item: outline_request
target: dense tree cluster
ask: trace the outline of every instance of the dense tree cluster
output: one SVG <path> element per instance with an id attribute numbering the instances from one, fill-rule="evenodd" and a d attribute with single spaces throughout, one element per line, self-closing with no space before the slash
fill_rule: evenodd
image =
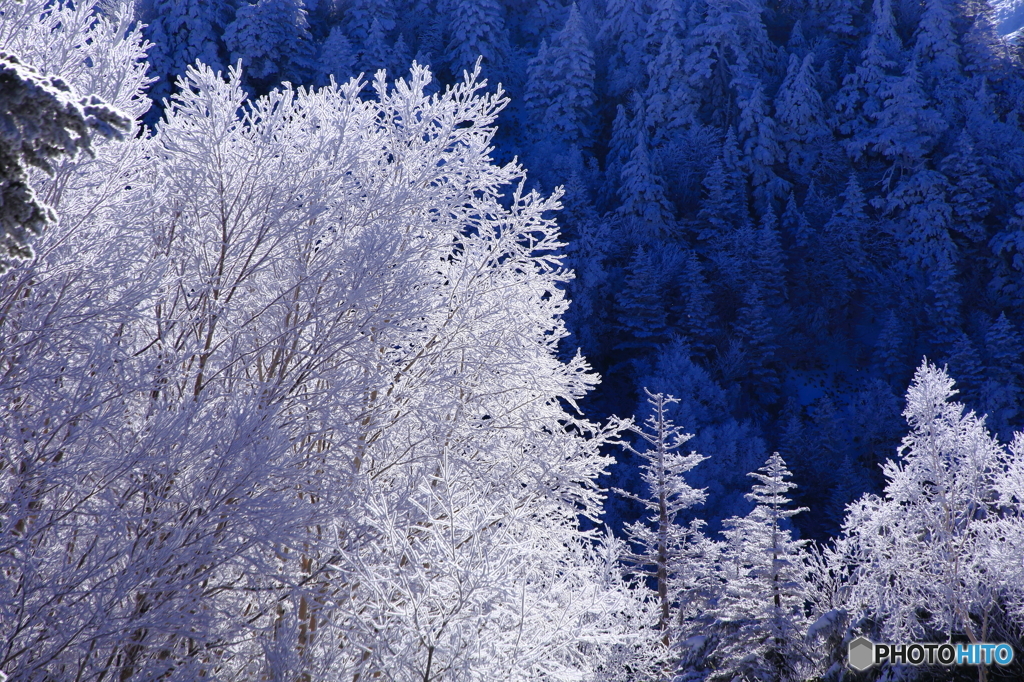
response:
<path id="1" fill-rule="evenodd" d="M 721 484 L 725 497 L 708 510 L 713 527 L 744 506 L 742 472 L 756 467 L 768 446 L 785 454 L 803 485 L 800 503 L 833 509 L 828 515 L 796 521 L 805 534 L 821 539 L 837 531 L 843 508 L 860 491 L 880 489 L 879 465 L 899 440 L 899 395 L 923 354 L 947 364 L 962 378 L 963 397 L 1004 439 L 1023 424 L 1016 401 L 1024 386 L 1021 367 L 1024 279 L 1024 139 L 1018 119 L 1024 81 L 1015 46 L 996 31 L 1012 7 L 944 0 L 922 2 L 781 0 L 620 0 L 305 0 L 206 3 L 152 0 L 141 2 L 158 96 L 169 94 L 175 77 L 197 58 L 216 67 L 242 60 L 244 85 L 260 93 L 279 81 L 321 84 L 360 72 L 403 74 L 412 60 L 430 65 L 442 83 L 453 83 L 482 55 L 484 73 L 513 95 L 496 140 L 499 158 L 522 157 L 542 188 L 567 187 L 567 211 L 559 218 L 577 277 L 569 286 L 571 339 L 564 352 L 580 347 L 605 379 L 586 405 L 597 416 L 644 411 L 643 386 L 678 394 L 696 445 L 716 462 L 741 461 L 701 476 L 701 485 Z M 611 483 L 639 492 L 638 461 L 630 455 L 617 465 Z M 616 525 L 636 517 L 641 508 L 623 500 L 607 510 Z"/>
<path id="2" fill-rule="evenodd" d="M 845 679 L 845 645 L 860 634 L 878 641 L 1023 641 L 1024 550 L 1024 366 L 1024 71 L 985 1 L 653 0 L 142 0 L 138 3 L 25 0 L 0 6 L 0 334 L 0 671 L 19 681 L 80 680 L 751 680 Z M 949 672 L 889 665 L 871 673 L 886 680 Z"/>

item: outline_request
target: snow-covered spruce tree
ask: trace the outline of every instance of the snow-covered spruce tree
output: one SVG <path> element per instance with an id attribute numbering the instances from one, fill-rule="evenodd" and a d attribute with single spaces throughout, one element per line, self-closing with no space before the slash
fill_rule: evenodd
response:
<path id="1" fill-rule="evenodd" d="M 449 40 L 446 50 L 445 58 L 451 72 L 457 77 L 465 70 L 471 70 L 478 59 L 482 58 L 487 68 L 499 72 L 503 69 L 510 50 L 509 37 L 504 20 L 505 8 L 499 0 L 442 0 L 442 13 L 447 19 Z"/>
<path id="2" fill-rule="evenodd" d="M 705 493 L 688 485 L 683 475 L 707 458 L 695 452 L 684 454 L 679 451 L 692 436 L 673 423 L 668 414 L 671 405 L 680 401 L 669 395 L 645 390 L 650 414 L 643 430 L 626 421 L 620 425 L 639 436 L 640 449 L 623 440 L 621 445 L 642 460 L 641 476 L 648 493 L 643 498 L 621 490 L 617 491 L 639 502 L 647 512 L 644 518 L 626 526 L 628 537 L 637 550 L 627 558 L 639 575 L 654 579 L 659 610 L 657 626 L 663 648 L 660 654 L 658 678 L 670 680 L 675 671 L 670 647 L 678 640 L 682 631 L 679 616 L 680 604 L 698 595 L 698 582 L 691 578 L 705 571 L 688 561 L 703 552 L 702 520 L 683 525 L 679 517 L 681 512 L 704 501 Z M 684 582 L 689 583 L 690 590 L 680 590 Z M 687 581 L 682 573 L 693 573 Z"/>
<path id="3" fill-rule="evenodd" d="M 721 633 L 721 644 L 716 654 L 721 664 L 713 679 L 738 679 L 778 682 L 801 679 L 807 663 L 803 640 L 807 624 L 804 612 L 806 569 L 804 558 L 806 541 L 794 539 L 785 522 L 805 508 L 789 509 L 787 492 L 797 486 L 788 480 L 791 475 L 780 455 L 775 452 L 758 471 L 747 474 L 757 480 L 747 498 L 756 505 L 748 515 L 726 520 L 725 540 L 719 569 L 723 585 L 715 613 Z"/>
<path id="4" fill-rule="evenodd" d="M 138 3 L 141 19 L 146 25 L 142 31 L 152 43 L 149 53 L 150 72 L 158 79 L 149 94 L 157 101 L 169 96 L 177 74 L 182 73 L 186 67 L 198 60 L 216 69 L 223 69 L 222 36 L 225 28 L 234 18 L 234 3 L 229 0 L 143 0 Z"/>
<path id="5" fill-rule="evenodd" d="M 575 3 L 571 7 L 564 28 L 552 37 L 551 47 L 543 42 L 536 58 L 531 61 L 526 97 L 531 116 L 538 130 L 542 131 L 546 145 L 551 143 L 549 136 L 554 135 L 562 144 L 588 145 L 592 126 L 593 110 L 595 104 L 594 85 L 594 57 L 578 7 Z"/>
<path id="6" fill-rule="evenodd" d="M 814 168 L 821 146 L 830 136 L 827 117 L 821 96 L 816 86 L 813 65 L 815 55 L 812 51 L 801 60 L 794 54 L 790 55 L 786 77 L 775 97 L 776 121 L 779 126 L 779 137 L 784 149 L 790 170 L 796 173 L 806 174 Z"/>
<path id="7" fill-rule="evenodd" d="M 0 667 L 16 679 L 356 679 L 576 679 L 596 676 L 614 649 L 628 643 L 619 615 L 637 607 L 576 524 L 579 513 L 596 515 L 600 499 L 593 480 L 607 461 L 597 452 L 607 433 L 564 410 L 596 382 L 581 357 L 564 364 L 555 356 L 565 304 L 554 224 L 543 216 L 558 203 L 523 191 L 521 167 L 494 165 L 488 155 L 502 95 L 483 96 L 478 76 L 431 98 L 425 68 L 364 100 L 359 82 L 312 91 L 286 89 L 249 101 L 234 70 L 224 78 L 205 67 L 190 69 L 153 136 L 106 143 L 88 163 L 59 168 L 44 188 L 61 220 L 38 241 L 35 258 L 0 280 L 1 411 Z M 94 78 L 106 100 L 140 116 L 137 84 L 145 82 L 139 34 L 102 16 L 29 29 L 71 46 L 75 80 Z M 69 30 L 99 30 L 89 43 Z M 50 20 L 37 10 L 29 23 Z"/>
<path id="8" fill-rule="evenodd" d="M 391 0 L 353 0 L 344 5 L 344 18 L 343 27 L 348 37 L 360 45 L 365 45 L 372 31 L 372 26 L 375 21 L 379 24 L 382 31 L 390 32 L 396 28 L 396 10 L 395 3 Z"/>
<path id="9" fill-rule="evenodd" d="M 94 156 L 93 138 L 119 138 L 130 126 L 129 116 L 136 114 L 131 100 L 137 97 L 137 88 L 146 81 L 133 68 L 125 68 L 120 89 L 90 77 L 89 69 L 75 59 L 91 59 L 94 63 L 123 65 L 138 58 L 141 40 L 128 26 L 129 13 L 124 7 L 111 7 L 105 21 L 96 21 L 91 5 L 72 7 L 33 1 L 5 5 L 0 16 L 0 242 L 0 273 L 15 261 L 31 257 L 32 250 L 28 243 L 57 218 L 49 204 L 56 198 L 38 193 L 46 185 L 61 184 L 61 170 L 80 156 Z M 68 45 L 66 37 L 54 28 L 69 24 L 76 29 L 84 45 Z M 129 40 L 118 40 L 113 34 L 119 31 L 132 34 Z"/>
<path id="10" fill-rule="evenodd" d="M 91 153 L 91 136 L 96 133 L 110 137 L 119 136 L 128 126 L 128 120 L 94 96 L 79 100 L 60 78 L 43 76 L 30 66 L 24 64 L 14 55 L 0 51 L 0 143 L 0 274 L 15 262 L 32 256 L 31 240 L 57 219 L 53 210 L 38 198 L 29 179 L 27 167 L 32 166 L 52 174 L 57 160 L 62 157 L 74 157 L 80 152 Z"/>
<path id="11" fill-rule="evenodd" d="M 262 87 L 268 87 L 282 81 L 303 83 L 312 75 L 315 50 L 307 19 L 307 13 L 300 0 L 258 0 L 255 4 L 243 3 L 236 10 L 234 20 L 224 29 L 224 41 L 233 63 L 241 61 L 249 79 Z"/>
<path id="12" fill-rule="evenodd" d="M 1001 512 L 997 482 L 1006 470 L 1006 453 L 985 428 L 984 419 L 951 400 L 955 393 L 953 380 L 943 370 L 926 361 L 918 368 L 907 394 L 905 415 L 912 430 L 904 439 L 899 461 L 888 461 L 883 468 L 887 481 L 884 496 L 867 495 L 849 507 L 838 559 L 852 568 L 845 608 L 854 616 L 870 616 L 878 626 L 878 635 L 893 641 L 941 641 L 954 636 L 966 636 L 971 642 L 990 641 L 997 626 L 1006 624 L 1004 594 L 1013 583 L 1013 576 L 990 566 L 989 556 L 994 538 L 992 522 L 1007 513 L 1019 519 L 1019 506 L 1015 501 Z"/>
<path id="13" fill-rule="evenodd" d="M 0 214 L 0 271 L 15 258 L 29 255 L 27 243 L 57 216 L 52 209 L 59 209 L 62 195 L 85 185 L 100 193 L 113 191 L 109 165 L 98 175 L 78 170 L 85 160 L 85 168 L 97 169 L 110 157 L 104 152 L 115 147 L 105 145 L 108 138 L 118 138 L 128 130 L 130 121 L 150 107 L 141 90 L 149 81 L 138 65 L 146 47 L 138 31 L 133 30 L 132 10 L 122 5 L 109 5 L 100 21 L 91 3 L 57 4 L 40 0 L 6 3 L 0 14 L 0 51 L 8 56 L 1 62 L 3 70 L 0 101 L 0 155 L 4 156 L 0 173 Z M 64 211 L 59 211 L 62 222 L 73 218 Z M 79 207 L 88 212 L 88 201 Z"/>
<path id="14" fill-rule="evenodd" d="M 328 84 L 332 76 L 337 80 L 345 80 L 353 72 L 355 64 L 355 53 L 352 44 L 340 26 L 334 26 L 320 46 L 316 67 L 316 85 L 321 86 Z"/>
<path id="15" fill-rule="evenodd" d="M 1024 343 L 1012 322 L 1002 313 L 988 328 L 985 335 L 985 345 L 989 361 L 988 365 L 987 378 L 982 387 L 982 397 L 984 408 L 990 417 L 993 429 L 1009 437 L 1010 424 L 1019 424 L 1021 412 L 1020 397 L 1024 391 L 1024 363 L 1021 358 L 1024 353 Z"/>
<path id="16" fill-rule="evenodd" d="M 608 82 L 610 91 L 617 94 L 627 93 L 638 86 L 641 81 L 643 68 L 642 40 L 646 18 L 643 4 L 636 3 L 631 0 L 608 0 L 597 40 L 605 53 L 609 55 Z"/>

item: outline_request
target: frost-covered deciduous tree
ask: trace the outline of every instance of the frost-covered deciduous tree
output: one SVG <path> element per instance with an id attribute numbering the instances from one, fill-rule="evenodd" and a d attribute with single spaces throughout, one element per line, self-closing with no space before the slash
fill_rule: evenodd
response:
<path id="1" fill-rule="evenodd" d="M 904 412 L 912 430 L 902 443 L 900 460 L 886 462 L 884 470 L 887 481 L 884 497 L 866 496 L 849 507 L 845 528 L 845 560 L 852 569 L 846 609 L 853 613 L 868 613 L 878 624 L 880 634 L 895 641 L 941 639 L 963 634 L 972 642 L 990 641 L 994 626 L 1001 620 L 1002 592 L 1009 583 L 988 565 L 989 523 L 998 517 L 999 494 L 995 483 L 1004 467 L 1005 451 L 985 428 L 984 419 L 951 400 L 955 394 L 953 380 L 941 369 L 926 361 L 918 368 L 907 394 L 907 406 Z"/>
<path id="2" fill-rule="evenodd" d="M 597 676 L 631 640 L 618 613 L 643 612 L 645 600 L 616 573 L 577 525 L 580 513 L 596 518 L 601 498 L 594 479 L 609 461 L 598 452 L 610 433 L 568 410 L 597 380 L 581 357 L 562 362 L 556 354 L 566 308 L 557 234 L 550 216 L 558 201 L 525 191 L 518 164 L 494 165 L 489 156 L 502 94 L 483 95 L 478 72 L 440 95 L 427 96 L 431 75 L 421 66 L 393 86 L 375 81 L 376 99 L 364 98 L 360 81 L 314 90 L 283 88 L 250 100 L 235 69 L 224 77 L 200 65 L 187 71 L 154 134 L 105 143 L 92 161 L 58 170 L 45 187 L 61 220 L 40 238 L 35 259 L 0 280 L 0 500 L 0 668 L 19 679 L 357 679 L 574 679 Z M 140 115 L 145 74 L 138 31 L 104 27 L 105 46 L 61 33 L 81 27 L 70 21 L 38 30 L 75 47 L 123 56 L 120 72 L 99 56 L 75 74 L 106 84 L 105 99 Z"/>

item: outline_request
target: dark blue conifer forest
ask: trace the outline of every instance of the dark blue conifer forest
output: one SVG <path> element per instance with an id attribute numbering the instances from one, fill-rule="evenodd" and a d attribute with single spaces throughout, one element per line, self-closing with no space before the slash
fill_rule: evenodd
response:
<path id="1" fill-rule="evenodd" d="M 991 6 L 984 0 L 478 0 L 143 0 L 139 10 L 149 39 L 155 101 L 173 94 L 175 78 L 197 59 L 221 69 L 241 60 L 247 88 L 260 94 L 284 81 L 315 86 L 382 69 L 401 77 L 413 60 L 430 66 L 442 84 L 454 82 L 480 58 L 491 88 L 500 83 L 513 98 L 500 121 L 495 158 L 519 157 L 544 192 L 564 185 L 562 225 L 567 265 L 575 271 L 566 355 L 580 348 L 604 379 L 582 406 L 589 416 L 645 415 L 645 388 L 678 396 L 672 419 L 697 436 L 688 444 L 709 459 L 687 475 L 692 485 L 708 489 L 706 506 L 693 511 L 718 531 L 724 518 L 749 511 L 747 475 L 777 449 L 793 471 L 796 503 L 816 511 L 793 518 L 803 538 L 823 539 L 836 534 L 847 504 L 864 492 L 882 489 L 881 463 L 892 456 L 904 432 L 903 393 L 922 357 L 948 367 L 967 406 L 988 415 L 988 425 L 1004 439 L 1023 426 L 1024 339 L 1024 70 L 1014 36 L 1015 7 Z M 640 493 L 638 461 L 621 451 L 606 484 Z M 617 528 L 641 514 L 638 505 L 621 496 L 607 503 L 607 519 Z"/>

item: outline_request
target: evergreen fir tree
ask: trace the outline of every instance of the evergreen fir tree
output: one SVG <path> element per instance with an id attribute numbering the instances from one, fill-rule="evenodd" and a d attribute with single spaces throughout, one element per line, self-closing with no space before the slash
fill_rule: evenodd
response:
<path id="1" fill-rule="evenodd" d="M 666 196 L 662 181 L 655 172 L 652 166 L 646 131 L 640 123 L 642 116 L 638 116 L 636 127 L 635 145 L 629 159 L 622 169 L 619 192 L 622 203 L 619 209 L 620 214 L 632 220 L 641 239 L 651 240 L 658 236 L 670 233 L 674 222 L 674 208 Z"/>
<path id="2" fill-rule="evenodd" d="M 537 0 L 527 15 L 522 18 L 521 29 L 524 33 L 535 39 L 553 33 L 560 26 L 564 24 L 564 7 L 559 0 Z"/>
<path id="3" fill-rule="evenodd" d="M 890 310 L 880 331 L 875 344 L 875 353 L 876 361 L 884 370 L 884 375 L 891 381 L 898 382 L 902 380 L 906 358 L 906 349 L 907 341 L 904 327 L 904 323 L 894 310 Z"/>
<path id="4" fill-rule="evenodd" d="M 803 557 L 807 541 L 794 540 L 787 524 L 790 518 L 806 509 L 790 509 L 788 492 L 797 486 L 788 480 L 791 475 L 782 457 L 776 451 L 757 472 L 747 474 L 757 480 L 746 498 L 756 506 L 746 517 L 734 517 L 726 521 L 725 540 L 721 561 L 723 588 L 716 612 L 722 633 L 721 670 L 711 678 L 723 680 L 740 679 L 779 682 L 800 679 L 807 659 L 801 645 L 807 624 L 804 610 L 805 571 Z"/>
<path id="5" fill-rule="evenodd" d="M 720 156 L 713 162 L 703 182 L 704 196 L 698 216 L 710 226 L 700 233 L 699 238 L 703 240 L 721 239 L 731 232 L 730 225 L 736 225 L 749 218 L 746 177 L 741 166 L 741 155 L 734 130 L 730 127 L 722 144 Z"/>
<path id="6" fill-rule="evenodd" d="M 315 48 L 301 0 L 259 0 L 256 4 L 243 4 L 237 9 L 234 21 L 224 30 L 224 41 L 230 52 L 232 63 L 241 59 L 245 76 L 262 87 L 267 87 L 278 82 L 286 80 L 296 83 L 304 82 L 312 72 Z"/>
<path id="7" fill-rule="evenodd" d="M 816 87 L 813 68 L 814 52 L 808 54 L 801 60 L 791 53 L 786 77 L 775 97 L 776 120 L 779 127 L 779 134 L 790 170 L 799 175 L 807 175 L 816 165 L 819 147 L 830 135 L 823 101 Z"/>
<path id="8" fill-rule="evenodd" d="M 587 38 L 578 6 L 574 3 L 571 7 L 564 27 L 554 38 L 551 46 L 543 42 L 536 58 L 530 62 L 529 77 L 525 99 L 539 130 L 554 134 L 564 144 L 587 145 L 590 138 L 592 115 L 595 102 L 594 85 L 595 74 L 594 57 Z"/>
<path id="9" fill-rule="evenodd" d="M 761 294 L 769 303 L 769 307 L 777 309 L 782 307 L 787 296 L 786 283 L 786 264 L 779 236 L 777 222 L 774 212 L 768 204 L 763 215 L 757 232 L 752 271 L 758 283 Z"/>
<path id="10" fill-rule="evenodd" d="M 634 0 L 608 0 L 603 21 L 597 41 L 605 47 L 604 52 L 609 55 L 608 72 L 609 89 L 613 95 L 621 95 L 639 86 L 643 73 L 642 37 L 646 23 L 643 3 L 639 3 Z"/>
<path id="11" fill-rule="evenodd" d="M 988 358 L 988 366 L 987 379 L 982 388 L 984 409 L 992 420 L 993 428 L 1002 435 L 1009 436 L 1013 427 L 1019 427 L 1021 411 L 1020 402 L 1024 389 L 1024 345 L 1012 322 L 1006 317 L 1005 313 L 1001 313 L 988 329 L 985 336 L 985 345 Z"/>
<path id="12" fill-rule="evenodd" d="M 869 218 L 866 211 L 866 201 L 856 174 L 851 171 L 842 197 L 843 203 L 832 215 L 824 227 L 824 232 L 832 237 L 835 245 L 846 244 L 845 255 L 854 257 L 854 267 L 859 266 L 861 261 L 858 257 L 863 247 L 862 241 L 864 233 L 869 229 Z"/>
<path id="13" fill-rule="evenodd" d="M 882 204 L 894 219 L 895 234 L 905 257 L 928 272 L 945 262 L 955 262 L 957 248 L 949 233 L 952 220 L 952 210 L 947 201 L 949 185 L 944 175 L 934 170 L 922 169 L 903 179 L 891 190 Z"/>
<path id="14" fill-rule="evenodd" d="M 383 24 L 375 17 L 372 21 L 368 34 L 363 43 L 363 47 L 360 53 L 359 62 L 359 68 L 371 79 L 376 72 L 382 69 L 387 70 L 392 61 L 392 47 L 388 42 Z M 390 74 L 393 76 L 398 74 Z"/>
<path id="15" fill-rule="evenodd" d="M 813 226 L 823 225 L 831 215 L 835 208 L 835 199 L 827 193 L 821 191 L 817 181 L 812 177 L 807 187 L 801 206 L 801 210 Z"/>
<path id="16" fill-rule="evenodd" d="M 813 444 L 813 458 L 809 468 L 810 477 L 808 482 L 813 484 L 814 490 L 807 491 L 809 504 L 828 508 L 830 493 L 837 481 L 837 471 L 847 451 L 848 445 L 842 437 L 844 420 L 833 399 L 828 393 L 814 401 L 810 411 L 809 442 Z M 827 529 L 827 519 L 820 517 L 813 520 L 819 524 L 817 530 Z"/>
<path id="17" fill-rule="evenodd" d="M 654 59 L 662 50 L 670 36 L 674 36 L 684 28 L 683 24 L 685 20 L 678 0 L 653 0 L 650 13 L 647 18 L 643 42 L 645 63 L 649 68 Z"/>
<path id="18" fill-rule="evenodd" d="M 837 114 L 837 130 L 848 138 L 844 142 L 848 152 L 855 159 L 861 158 L 869 142 L 865 138 L 876 115 L 881 111 L 884 90 L 892 80 L 890 73 L 895 67 L 900 45 L 895 26 L 890 0 L 874 0 L 871 31 L 866 47 L 861 56 L 861 62 L 854 70 L 843 77 L 842 86 L 835 96 L 834 103 Z"/>
<path id="19" fill-rule="evenodd" d="M 413 60 L 407 43 L 403 34 L 399 34 L 390 51 L 390 58 L 386 67 L 388 72 L 392 74 L 397 78 L 401 77 L 404 78 L 409 71 Z"/>
<path id="20" fill-rule="evenodd" d="M 609 180 L 608 192 L 614 196 L 621 176 L 622 169 L 628 161 L 635 145 L 635 134 L 634 125 L 624 105 L 618 104 L 616 108 L 616 114 L 613 121 L 608 153 L 605 160 L 606 175 Z"/>
<path id="21" fill-rule="evenodd" d="M 649 252 L 642 246 L 638 246 L 629 266 L 624 287 L 618 297 L 618 319 L 623 335 L 618 347 L 640 356 L 650 353 L 658 345 L 666 340 L 668 328 L 665 303 L 661 294 L 663 287 L 663 275 Z"/>
<path id="22" fill-rule="evenodd" d="M 680 402 L 671 396 L 645 390 L 650 413 L 643 429 L 627 425 L 640 439 L 639 448 L 623 441 L 623 446 L 641 460 L 640 471 L 647 495 L 639 497 L 623 491 L 619 492 L 641 503 L 646 511 L 645 518 L 626 526 L 629 539 L 640 550 L 630 558 L 640 575 L 655 579 L 659 614 L 657 626 L 667 658 L 679 607 L 678 576 L 689 569 L 682 560 L 690 544 L 699 540 L 702 521 L 683 526 L 679 517 L 681 512 L 704 501 L 706 493 L 688 485 L 683 475 L 708 458 L 695 452 L 683 454 L 679 451 L 692 436 L 673 423 L 668 414 L 671 404 Z M 662 679 L 671 679 L 673 670 L 665 664 L 660 674 Z"/>
<path id="23" fill-rule="evenodd" d="M 949 0 L 925 0 L 924 11 L 918 25 L 913 53 L 913 60 L 922 66 L 925 76 L 930 80 L 940 85 L 944 82 L 949 83 L 958 79 L 960 72 L 959 48 L 954 23 L 954 10 L 950 5 Z"/>
<path id="24" fill-rule="evenodd" d="M 743 148 L 742 166 L 749 175 L 755 201 L 762 208 L 771 202 L 784 196 L 789 190 L 789 183 L 779 177 L 774 171 L 774 165 L 782 156 L 778 141 L 775 122 L 768 112 L 762 85 L 758 79 L 747 96 L 739 100 L 739 120 L 737 130 Z"/>
<path id="25" fill-rule="evenodd" d="M 587 188 L 578 171 L 573 171 L 566 186 L 565 209 L 562 218 L 565 233 L 570 235 L 566 249 L 566 266 L 572 268 L 576 276 L 569 285 L 569 295 L 574 302 L 565 315 L 574 336 L 574 342 L 588 357 L 595 357 L 606 347 L 608 339 L 607 328 L 614 328 L 614 322 L 608 319 L 615 314 L 607 300 L 607 290 L 611 268 L 606 261 L 614 246 L 609 221 L 603 219 L 595 210 Z"/>
<path id="26" fill-rule="evenodd" d="M 650 62 L 647 69 L 648 79 L 645 97 L 646 122 L 649 129 L 653 131 L 653 141 L 657 144 L 665 144 L 670 142 L 678 135 L 680 130 L 690 128 L 697 123 L 696 101 L 685 74 L 681 68 L 684 57 L 682 41 L 675 30 L 667 30 L 657 53 Z"/>
<path id="27" fill-rule="evenodd" d="M 813 234 L 809 221 L 797 205 L 794 194 L 790 191 L 781 220 L 781 225 L 786 242 L 798 249 L 806 248 L 810 244 Z"/>
<path id="28" fill-rule="evenodd" d="M 432 11 L 424 13 L 427 20 L 422 22 L 415 33 L 417 37 L 416 45 L 417 47 L 414 58 L 418 64 L 442 65 L 445 52 L 445 41 L 444 36 L 446 23 L 443 17 L 437 13 Z"/>
<path id="29" fill-rule="evenodd" d="M 797 19 L 794 23 L 788 40 L 786 46 L 792 55 L 796 55 L 797 52 L 804 53 L 807 45 L 803 30 L 803 23 L 801 19 Z"/>
<path id="30" fill-rule="evenodd" d="M 1019 306 L 1024 304 L 1024 182 L 1013 190 L 1018 200 L 1014 205 L 1006 221 L 1006 225 L 995 233 L 989 242 L 989 247 L 998 260 L 989 285 L 991 290 L 1008 303 Z"/>
<path id="31" fill-rule="evenodd" d="M 805 452 L 809 445 L 804 426 L 801 406 L 796 398 L 791 396 L 787 401 L 780 416 L 781 431 L 779 441 L 780 452 L 785 455 L 784 459 L 788 460 L 794 468 L 799 468 L 798 463 L 805 458 Z"/>
<path id="32" fill-rule="evenodd" d="M 854 0 L 838 0 L 830 3 L 826 13 L 822 18 L 827 32 L 833 35 L 841 41 L 850 40 L 859 33 L 855 21 L 856 17 L 860 12 L 860 5 Z"/>
<path id="33" fill-rule="evenodd" d="M 735 196 L 730 190 L 723 160 L 721 157 L 715 159 L 703 181 L 704 196 L 702 200 L 699 215 L 704 225 L 698 235 L 698 239 L 715 243 L 720 242 L 731 230 L 731 218 L 736 208 Z"/>
<path id="34" fill-rule="evenodd" d="M 328 84 L 332 75 L 338 83 L 344 82 L 353 75 L 355 64 L 355 54 L 351 43 L 341 26 L 334 26 L 322 44 L 316 64 L 316 83 L 322 86 Z"/>
<path id="35" fill-rule="evenodd" d="M 928 272 L 928 288 L 932 295 L 930 320 L 933 326 L 934 341 L 940 346 L 946 346 L 953 343 L 961 333 L 961 316 L 960 312 L 961 302 L 960 286 L 957 280 L 957 270 L 955 264 L 947 258 L 942 257 Z"/>
<path id="36" fill-rule="evenodd" d="M 690 251 L 684 263 L 684 269 L 680 275 L 680 288 L 683 293 L 684 303 L 680 323 L 687 338 L 694 358 L 706 362 L 713 358 L 715 330 L 717 321 L 712 307 L 711 290 L 705 279 L 700 259 L 695 252 Z"/>
<path id="37" fill-rule="evenodd" d="M 655 392 L 679 394 L 679 398 L 672 412 L 674 420 L 696 433 L 694 442 L 709 442 L 703 436 L 705 430 L 715 424 L 720 424 L 726 412 L 728 399 L 724 390 L 712 377 L 709 371 L 694 360 L 692 347 L 685 337 L 674 336 L 662 346 L 649 374 L 641 377 L 640 384 Z M 714 472 L 709 470 L 717 468 L 720 463 L 713 457 L 711 462 L 693 474 L 706 482 L 714 478 Z M 642 403 L 634 408 L 639 412 L 646 409 Z M 709 499 L 709 503 L 716 503 L 715 499 Z"/>
<path id="38" fill-rule="evenodd" d="M 841 456 L 838 464 L 832 471 L 832 484 L 823 503 L 825 507 L 825 518 L 829 535 L 835 536 L 841 528 L 845 518 L 847 506 L 861 496 L 865 490 L 870 489 L 869 477 L 863 466 L 857 463 L 848 451 Z"/>
<path id="39" fill-rule="evenodd" d="M 446 58 L 453 74 L 457 75 L 465 71 L 471 71 L 478 58 L 482 56 L 485 67 L 501 73 L 510 49 L 508 33 L 504 21 L 504 9 L 500 0 L 446 0 L 446 14 L 449 20 L 449 37 Z"/>
<path id="40" fill-rule="evenodd" d="M 867 481 L 861 491 L 881 488 L 881 465 L 895 449 L 902 435 L 902 421 L 900 415 L 903 405 L 891 386 L 880 378 L 873 378 L 858 393 L 852 403 L 851 428 L 856 435 L 854 439 L 859 441 L 858 461 L 863 471 L 866 467 Z"/>
<path id="41" fill-rule="evenodd" d="M 883 101 L 882 110 L 870 116 L 877 122 L 868 135 L 857 138 L 851 149 L 855 149 L 857 144 L 863 144 L 893 163 L 895 167 L 902 169 L 917 169 L 937 142 L 938 136 L 948 127 L 940 114 L 932 108 L 930 100 L 923 91 L 916 62 L 912 60 L 907 67 L 902 78 L 890 80 L 879 90 Z"/>
<path id="42" fill-rule="evenodd" d="M 831 283 L 830 291 L 833 299 L 829 302 L 831 308 L 837 310 L 845 307 L 851 296 L 857 281 L 866 278 L 866 272 L 869 267 L 869 257 L 864 248 L 863 239 L 870 229 L 869 219 L 866 212 L 866 202 L 855 173 L 851 172 L 846 188 L 842 196 L 843 202 L 824 226 L 820 241 L 821 247 L 834 256 L 826 266 L 831 272 L 824 277 Z"/>
<path id="43" fill-rule="evenodd" d="M 774 56 L 775 52 L 762 19 L 765 6 L 758 0 L 749 0 L 739 3 L 732 3 L 721 0 L 706 0 L 706 11 L 698 23 L 691 28 L 685 43 L 686 57 L 684 67 L 690 82 L 703 106 L 702 113 L 711 124 L 725 127 L 731 119 L 737 91 L 744 93 L 747 88 L 753 88 L 756 76 Z"/>
<path id="44" fill-rule="evenodd" d="M 735 309 L 753 284 L 761 284 L 757 270 L 758 262 L 758 228 L 750 218 L 746 218 L 737 226 L 728 226 L 728 230 L 710 243 L 710 258 L 715 267 L 717 279 L 720 284 L 720 291 L 729 295 L 730 304 L 724 307 Z"/>
<path id="45" fill-rule="evenodd" d="M 983 220 L 991 213 L 995 189 L 984 173 L 980 160 L 975 152 L 971 137 L 967 130 L 963 130 L 958 137 L 954 151 L 942 160 L 942 172 L 950 179 L 951 188 L 948 201 L 953 211 L 953 228 L 974 241 L 984 240 L 986 231 Z"/>
<path id="46" fill-rule="evenodd" d="M 354 41 L 361 50 L 366 48 L 373 32 L 373 23 L 378 22 L 380 32 L 386 35 L 395 29 L 397 13 L 394 0 L 347 0 L 344 16 L 344 28 L 349 38 Z"/>
<path id="47" fill-rule="evenodd" d="M 539 123 L 543 120 L 552 95 L 552 81 L 556 76 L 552 68 L 550 50 L 547 40 L 543 38 L 535 56 L 528 62 L 527 85 L 524 95 L 524 101 L 528 112 L 533 120 Z"/>
<path id="48" fill-rule="evenodd" d="M 778 374 L 775 365 L 775 354 L 778 349 L 776 334 L 767 311 L 758 283 L 754 281 L 743 297 L 743 304 L 738 313 L 735 329 L 744 360 L 747 389 L 752 399 L 761 405 L 770 405 L 777 399 L 780 385 Z"/>
<path id="49" fill-rule="evenodd" d="M 176 77 L 184 73 L 185 68 L 198 60 L 218 70 L 224 70 L 220 39 L 225 27 L 233 19 L 233 3 L 228 0 L 154 0 L 147 10 L 142 14 L 145 22 L 144 36 L 154 44 L 149 52 L 150 73 L 160 80 L 151 88 L 151 96 L 158 101 L 170 95 Z"/>
<path id="50" fill-rule="evenodd" d="M 961 330 L 949 349 L 946 359 L 949 374 L 956 380 L 960 394 L 968 405 L 978 405 L 985 376 L 984 367 L 979 353 L 975 345 L 967 334 Z"/>
<path id="51" fill-rule="evenodd" d="M 963 39 L 963 51 L 962 60 L 965 72 L 979 75 L 991 82 L 995 82 L 1006 72 L 1010 59 L 1005 41 L 999 34 L 992 16 L 992 7 L 987 3 L 978 3 L 972 7 L 972 24 Z"/>

